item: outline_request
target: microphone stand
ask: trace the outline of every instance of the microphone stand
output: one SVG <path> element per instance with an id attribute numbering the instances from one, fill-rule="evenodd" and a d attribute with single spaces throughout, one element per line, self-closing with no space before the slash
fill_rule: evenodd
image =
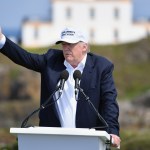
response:
<path id="1" fill-rule="evenodd" d="M 25 125 L 27 124 L 27 123 L 30 117 L 31 117 L 36 113 L 48 107 L 53 104 L 60 98 L 61 94 L 60 93 L 58 97 L 55 101 L 54 99 L 54 102 L 53 102 L 49 104 L 48 104 L 51 99 L 54 95 L 60 88 L 60 86 L 57 86 L 55 90 L 50 96 L 39 108 L 35 110 L 26 117 L 23 121 L 21 125 L 21 128 L 29 127 Z"/>
<path id="2" fill-rule="evenodd" d="M 84 92 L 83 90 L 79 85 L 78 83 L 77 88 L 81 93 L 82 93 L 86 100 L 89 104 L 91 106 L 92 106 L 93 109 L 100 120 L 100 122 L 101 120 L 104 125 L 105 123 L 105 126 L 101 127 L 97 127 L 100 128 L 109 128 L 109 127 L 107 123 L 99 113 L 98 111 L 93 104 L 89 98 Z M 95 128 L 96 128 L 96 127 L 95 126 Z"/>
<path id="3" fill-rule="evenodd" d="M 104 122 L 102 123 L 106 125 L 105 126 L 99 127 L 98 128 L 109 128 L 108 124 L 107 123 L 99 113 L 98 111 L 93 104 L 89 98 L 84 92 L 83 90 L 79 85 L 78 83 L 77 88 L 81 93 L 82 93 L 86 100 L 89 104 L 91 106 L 92 106 L 93 109 L 100 120 L 100 121 Z M 110 140 L 107 140 L 105 144 L 106 144 L 106 150 L 111 150 L 111 147 L 110 149 L 112 142 L 112 137 L 110 134 Z M 92 127 L 96 129 L 97 127 Z"/>

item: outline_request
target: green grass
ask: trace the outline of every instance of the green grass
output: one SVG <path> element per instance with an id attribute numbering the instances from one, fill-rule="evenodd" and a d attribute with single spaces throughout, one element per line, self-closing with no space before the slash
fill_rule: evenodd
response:
<path id="1" fill-rule="evenodd" d="M 138 130 L 136 130 L 128 129 L 121 132 L 121 140 L 122 138 L 121 146 L 121 150 L 149 150 L 150 148 L 150 131 L 149 129 L 143 130 L 136 129 Z"/>
<path id="2" fill-rule="evenodd" d="M 95 46 L 96 45 L 91 45 L 91 52 L 95 53 L 96 54 L 104 56 L 113 62 L 115 66 L 114 75 L 114 77 L 116 85 L 118 92 L 118 99 L 128 99 L 132 100 L 135 97 L 145 92 L 150 89 L 150 78 L 149 80 L 150 74 L 150 38 L 149 38 L 136 42 L 127 44 L 117 45 L 113 45 L 103 46 L 99 45 Z M 121 150 L 149 150 L 150 148 L 150 130 L 148 129 L 144 131 L 137 129 L 123 129 L 120 134 L 122 139 L 121 146 Z M 15 136 L 10 134 L 8 129 L 4 128 L 0 128 L 0 137 L 2 137 L 0 140 L 0 150 L 18 150 Z M 20 67 L 11 62 L 9 59 L 0 54 L 0 65 L 2 64 L 10 67 L 11 69 L 10 73 L 9 75 L 11 79 L 15 79 L 21 72 Z M 41 54 L 46 52 L 49 48 L 45 47 L 46 48 L 27 49 L 27 50 L 32 52 Z M 57 45 L 50 48 L 59 48 L 61 47 Z M 18 111 L 20 111 L 15 107 L 14 111 L 16 111 L 19 115 Z M 9 107 L 8 106 L 4 108 L 5 112 Z M 3 108 L 6 105 L 2 104 Z M 6 145 L 2 144 L 5 143 Z"/>
<path id="3" fill-rule="evenodd" d="M 7 128 L 0 128 L 0 137 L 3 137 L 1 138 L 0 139 L 0 150 L 17 150 L 16 147 L 17 149 L 17 145 L 16 136 L 13 135 L 9 133 L 9 129 Z"/>
<path id="4" fill-rule="evenodd" d="M 150 89 L 150 82 L 149 78 L 150 74 L 150 38 L 148 38 L 140 41 L 127 44 L 113 45 L 104 46 L 98 45 L 92 45 L 90 46 L 91 52 L 95 53 L 96 54 L 101 55 L 107 58 L 113 62 L 115 66 L 114 74 L 114 78 L 118 92 L 118 99 L 132 99 L 144 92 L 145 92 Z M 17 69 L 15 69 L 17 65 L 12 65 L 9 60 L 0 55 L 0 62 L 6 63 L 11 65 L 14 68 L 11 72 L 11 76 L 16 77 L 19 72 L 17 67 Z M 50 48 L 61 48 L 60 45 L 54 45 L 56 46 L 42 48 L 38 48 L 26 49 L 29 51 L 35 53 L 43 54 L 44 53 Z"/>
<path id="5" fill-rule="evenodd" d="M 118 98 L 121 99 L 131 99 L 150 89 L 150 82 L 149 78 L 150 74 L 150 38 L 148 38 L 140 41 L 126 44 L 114 45 L 103 46 L 99 45 L 91 45 L 90 48 L 91 52 L 96 54 L 101 55 L 107 58 L 114 63 L 115 67 L 114 73 L 114 77 L 117 89 L 118 89 Z M 48 48 L 42 48 L 40 49 L 30 49 L 30 51 L 35 52 L 42 53 L 46 52 Z M 51 47 L 54 48 L 62 48 L 58 45 Z"/>

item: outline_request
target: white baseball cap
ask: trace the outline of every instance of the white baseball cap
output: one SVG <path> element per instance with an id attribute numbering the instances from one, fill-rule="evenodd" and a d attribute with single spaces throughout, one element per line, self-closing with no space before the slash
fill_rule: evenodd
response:
<path id="1" fill-rule="evenodd" d="M 87 37 L 80 31 L 72 28 L 66 28 L 61 32 L 60 39 L 55 43 L 58 44 L 59 44 L 63 42 L 72 43 L 77 43 L 81 41 L 82 42 L 88 43 Z"/>

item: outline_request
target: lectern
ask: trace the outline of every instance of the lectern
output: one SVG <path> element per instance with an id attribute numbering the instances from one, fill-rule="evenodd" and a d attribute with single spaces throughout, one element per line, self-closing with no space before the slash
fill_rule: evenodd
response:
<path id="1" fill-rule="evenodd" d="M 107 144 L 107 143 L 110 139 L 110 135 L 107 132 L 103 131 L 96 131 L 95 129 L 91 129 L 71 128 L 61 128 L 41 127 L 30 127 L 28 128 L 12 128 L 10 129 L 10 133 L 16 134 L 18 137 L 18 144 L 19 150 L 106 150 Z"/>

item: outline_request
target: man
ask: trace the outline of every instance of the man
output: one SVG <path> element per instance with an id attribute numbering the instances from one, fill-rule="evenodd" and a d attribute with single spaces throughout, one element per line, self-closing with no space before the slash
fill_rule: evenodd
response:
<path id="1" fill-rule="evenodd" d="M 55 104 L 40 111 L 39 117 L 40 121 L 39 126 L 60 127 L 69 127 L 86 128 L 99 127 L 104 126 L 89 104 L 81 93 L 78 94 L 78 101 L 75 100 L 75 94 L 74 90 L 75 82 L 73 78 L 73 74 L 75 70 L 79 70 L 82 74 L 80 85 L 84 92 L 89 98 L 92 103 L 102 116 L 110 127 L 105 129 L 108 133 L 112 135 L 114 144 L 112 145 L 116 147 L 120 145 L 119 130 L 119 126 L 118 119 L 119 111 L 118 106 L 116 100 L 117 93 L 115 87 L 112 75 L 113 69 L 113 64 L 105 58 L 100 56 L 95 55 L 89 52 L 89 48 L 87 39 L 83 33 L 77 30 L 71 28 L 67 28 L 61 32 L 60 40 L 55 43 L 62 45 L 62 51 L 58 50 L 50 49 L 47 53 L 42 55 L 34 54 L 28 52 L 24 50 L 12 42 L 7 38 L 0 32 L 0 52 L 7 56 L 9 58 L 16 63 L 25 67 L 41 73 L 41 104 L 43 104 L 49 97 L 55 89 L 59 81 L 60 73 L 66 69 L 69 73 L 69 78 L 65 83 L 63 92 L 59 100 Z M 54 98 L 50 101 L 53 102 Z"/>

